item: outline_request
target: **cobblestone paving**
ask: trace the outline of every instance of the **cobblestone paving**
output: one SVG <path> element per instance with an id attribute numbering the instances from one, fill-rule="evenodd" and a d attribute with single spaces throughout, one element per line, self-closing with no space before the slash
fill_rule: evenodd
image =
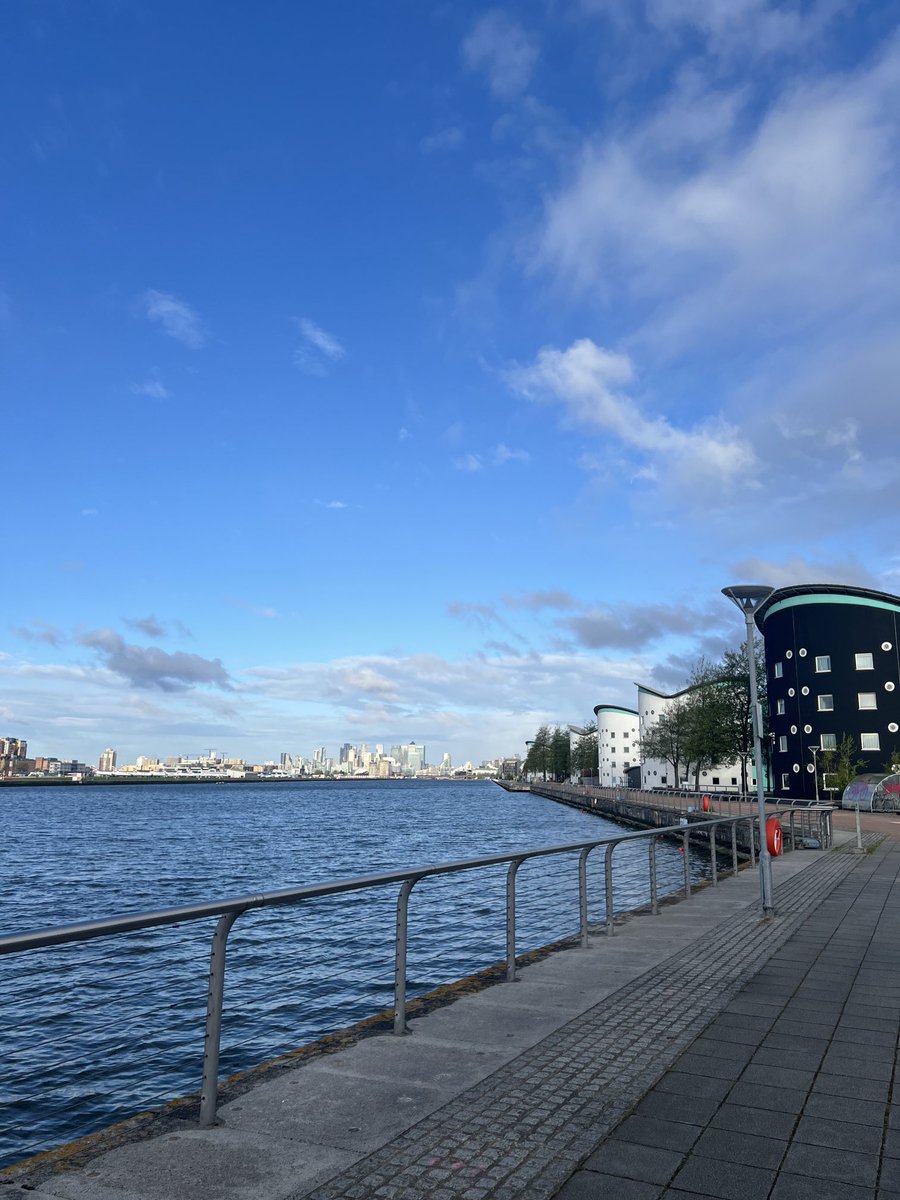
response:
<path id="1" fill-rule="evenodd" d="M 734 915 L 694 944 L 614 994 L 347 1171 L 307 1195 L 313 1200 L 418 1200 L 548 1200 L 683 1051 L 861 860 L 848 853 L 833 853 L 778 888 L 778 919 L 769 923 L 758 920 L 751 908 Z M 692 1104 L 713 1108 L 701 1085 L 690 1097 L 677 1097 L 679 1106 Z M 582 1193 L 588 1195 L 631 1196 L 632 1182 L 622 1178 L 623 1191 Z M 578 1190 L 561 1195 L 581 1196 Z"/>
<path id="2" fill-rule="evenodd" d="M 860 862 L 740 993 L 675 1062 L 642 1101 L 556 1193 L 557 1199 L 684 1200 L 697 1196 L 744 1200 L 896 1200 L 900 1195 L 900 1105 L 892 1105 L 900 1025 L 900 851 L 896 842 Z"/>

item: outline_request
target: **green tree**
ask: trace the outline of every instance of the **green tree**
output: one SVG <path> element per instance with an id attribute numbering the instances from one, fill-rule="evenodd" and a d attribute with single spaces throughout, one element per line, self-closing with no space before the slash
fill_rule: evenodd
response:
<path id="1" fill-rule="evenodd" d="M 864 765 L 864 760 L 857 757 L 857 747 L 852 735 L 844 734 L 836 750 L 828 750 L 822 756 L 822 765 L 823 781 L 826 774 L 832 776 L 832 784 L 827 790 L 842 792 L 856 776 Z"/>
<path id="2" fill-rule="evenodd" d="M 686 708 L 687 734 L 685 744 L 686 766 L 694 772 L 694 788 L 699 791 L 701 773 L 729 760 L 730 754 L 727 726 L 729 711 L 729 699 L 720 676 L 720 667 L 701 657 L 693 666 L 688 686 L 692 690 L 682 699 Z"/>
<path id="3" fill-rule="evenodd" d="M 559 781 L 568 780 L 570 773 L 571 744 L 568 730 L 558 726 L 553 730 L 550 740 L 550 771 L 554 780 Z"/>
<path id="4" fill-rule="evenodd" d="M 736 760 L 740 763 L 742 792 L 748 792 L 748 765 L 754 754 L 749 671 L 745 644 L 738 649 L 726 651 L 716 668 L 720 679 L 720 693 L 723 703 L 723 724 L 724 746 L 722 762 Z M 763 747 L 768 750 L 768 724 L 767 681 L 762 638 L 754 638 L 758 697 L 763 718 L 761 734 Z"/>
<path id="5" fill-rule="evenodd" d="M 534 776 L 540 774 L 546 779 L 550 764 L 550 755 L 551 733 L 548 726 L 542 725 L 535 734 L 528 749 L 524 764 L 525 773 Z"/>
<path id="6" fill-rule="evenodd" d="M 681 767 L 688 764 L 692 733 L 692 719 L 689 702 L 682 698 L 673 702 L 660 716 L 656 723 L 644 732 L 640 740 L 641 753 L 644 760 L 655 759 L 669 763 L 673 767 L 675 788 L 679 787 L 681 780 Z"/>
<path id="7" fill-rule="evenodd" d="M 589 721 L 580 727 L 582 731 L 579 735 L 572 749 L 572 771 L 582 775 L 598 771 L 598 755 L 597 726 L 595 721 Z"/>

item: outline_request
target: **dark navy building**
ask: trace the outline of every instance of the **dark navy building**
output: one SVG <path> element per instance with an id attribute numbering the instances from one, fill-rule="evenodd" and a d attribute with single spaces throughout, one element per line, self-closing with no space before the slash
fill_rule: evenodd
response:
<path id="1" fill-rule="evenodd" d="M 900 598 L 872 590 L 828 584 L 778 588 L 759 608 L 754 619 L 764 638 L 767 674 L 773 793 L 788 800 L 825 798 L 821 753 L 838 747 L 845 734 L 853 737 L 861 772 L 886 773 L 885 765 L 900 745 Z"/>

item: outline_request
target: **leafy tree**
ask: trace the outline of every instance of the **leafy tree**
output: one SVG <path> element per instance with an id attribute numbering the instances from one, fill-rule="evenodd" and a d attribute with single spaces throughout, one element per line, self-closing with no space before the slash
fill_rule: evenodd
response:
<path id="1" fill-rule="evenodd" d="M 833 781 L 833 787 L 826 790 L 843 791 L 859 772 L 860 768 L 865 765 L 863 759 L 856 757 L 857 751 L 855 740 L 852 735 L 844 734 L 836 750 L 828 750 L 822 756 L 822 765 L 823 779 L 826 774 L 832 775 Z"/>
<path id="2" fill-rule="evenodd" d="M 537 731 L 528 749 L 524 764 L 524 770 L 526 774 L 535 775 L 542 774 L 545 779 L 550 766 L 550 756 L 551 734 L 547 726 L 543 725 Z"/>
<path id="3" fill-rule="evenodd" d="M 550 740 L 550 771 L 554 780 L 560 781 L 568 780 L 570 773 L 570 764 L 571 746 L 568 730 L 557 726 L 553 731 Z"/>
<path id="4" fill-rule="evenodd" d="M 574 772 L 582 775 L 598 771 L 598 755 L 597 726 L 595 721 L 590 721 L 581 727 L 583 731 L 579 736 L 572 749 L 572 758 L 571 765 Z"/>
<path id="5" fill-rule="evenodd" d="M 701 657 L 692 669 L 688 687 L 692 689 L 683 699 L 687 712 L 686 765 L 693 768 L 695 789 L 699 790 L 700 773 L 727 761 L 731 755 L 728 733 L 729 697 L 725 690 L 726 685 L 720 676 L 720 667 Z"/>
<path id="6" fill-rule="evenodd" d="M 717 668 L 720 681 L 720 695 L 723 702 L 723 733 L 724 747 L 720 762 L 735 760 L 740 762 L 742 792 L 748 792 L 748 763 L 753 759 L 754 751 L 749 670 L 745 644 L 737 650 L 726 650 Z M 768 724 L 767 681 L 762 638 L 754 638 L 758 697 L 763 717 L 763 727 L 760 731 L 763 747 L 768 749 Z"/>
<path id="7" fill-rule="evenodd" d="M 673 767 L 675 787 L 678 787 L 681 779 L 681 767 L 689 762 L 689 751 L 692 735 L 692 719 L 689 702 L 683 698 L 673 702 L 660 716 L 656 724 L 645 731 L 640 741 L 641 751 L 643 759 L 655 759 L 669 763 Z"/>

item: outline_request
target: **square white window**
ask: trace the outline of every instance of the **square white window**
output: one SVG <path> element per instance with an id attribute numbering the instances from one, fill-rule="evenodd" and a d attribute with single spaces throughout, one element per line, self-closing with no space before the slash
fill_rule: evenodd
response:
<path id="1" fill-rule="evenodd" d="M 855 653 L 855 665 L 857 670 L 869 670 L 874 668 L 873 654 L 870 651 L 865 653 Z"/>
<path id="2" fill-rule="evenodd" d="M 790 778 L 789 773 L 783 773 L 781 777 L 781 784 L 782 790 L 789 790 L 790 786 Z"/>
<path id="3" fill-rule="evenodd" d="M 869 709 L 877 709 L 877 697 L 875 693 L 858 693 L 858 706 L 860 710 Z"/>
<path id="4" fill-rule="evenodd" d="M 776 702 L 776 715 L 785 715 L 785 699 L 778 699 Z"/>
<path id="5" fill-rule="evenodd" d="M 878 733 L 860 733 L 860 742 L 861 750 L 868 751 L 876 751 L 880 749 L 880 741 Z"/>
<path id="6" fill-rule="evenodd" d="M 822 733 L 820 737 L 820 748 L 823 750 L 837 750 L 837 743 L 836 734 L 832 733 Z"/>
<path id="7" fill-rule="evenodd" d="M 833 695 L 823 695 L 825 694 L 817 696 L 817 707 L 818 711 L 833 711 L 834 708 Z"/>
<path id="8" fill-rule="evenodd" d="M 786 735 L 779 736 L 779 751 L 783 753 L 787 752 L 788 746 L 788 740 Z"/>
<path id="9" fill-rule="evenodd" d="M 775 662 L 773 670 L 774 678 L 783 678 L 783 664 L 780 662 Z"/>
<path id="10" fill-rule="evenodd" d="M 831 659 L 830 655 L 822 655 L 815 658 L 815 671 L 819 673 L 831 672 Z"/>

